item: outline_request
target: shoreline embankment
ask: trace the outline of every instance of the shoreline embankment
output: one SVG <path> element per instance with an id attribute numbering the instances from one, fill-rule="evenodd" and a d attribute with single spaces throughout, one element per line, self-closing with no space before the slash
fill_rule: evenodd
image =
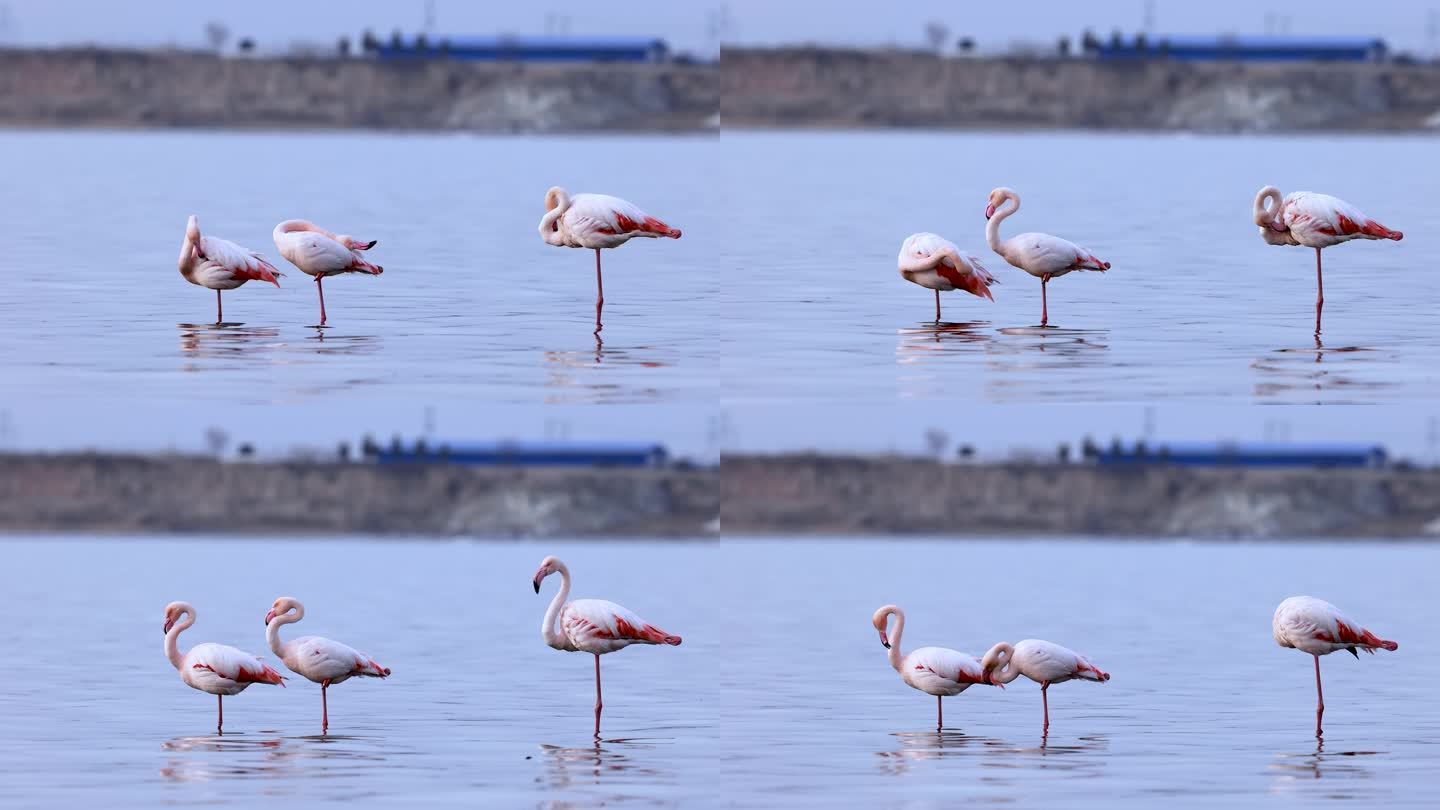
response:
<path id="1" fill-rule="evenodd" d="M 1440 536 L 1440 471 L 1387 467 L 1368 469 L 1272 469 L 1096 466 L 1085 463 L 942 463 L 924 458 L 821 455 L 725 455 L 719 468 L 529 468 L 396 465 L 318 461 L 225 462 L 203 457 L 88 454 L 0 456 L 0 533 L 462 536 L 493 538 L 558 537 L 711 538 L 717 535 L 813 537 L 872 536 L 1265 539 L 1303 538 L 1434 539 Z"/>
<path id="2" fill-rule="evenodd" d="M 74 49 L 0 49 L 0 127 L 315 129 L 342 129 L 502 133 L 641 132 L 714 132 L 718 126 L 719 66 L 711 64 L 602 64 L 475 63 L 443 59 L 384 61 L 367 58 L 276 58 L 226 57 L 191 51 L 146 51 L 82 48 Z"/>
<path id="3" fill-rule="evenodd" d="M 1286 469 L 1192 468 L 1158 465 L 1123 467 L 1049 463 L 951 464 L 906 457 L 787 456 L 725 456 L 720 476 L 723 529 L 726 535 L 924 535 L 970 537 L 1068 536 L 1218 539 L 1314 538 L 1420 539 L 1440 535 L 1440 471 L 1391 468 L 1361 469 Z"/>
<path id="4" fill-rule="evenodd" d="M 944 57 L 921 51 L 788 47 L 784 48 L 727 48 L 722 55 L 721 110 L 725 128 L 871 128 L 1070 129 L 1215 132 L 1388 132 L 1433 131 L 1440 126 L 1440 65 L 1412 63 L 1320 63 L 1188 62 L 1164 60 L 1102 61 L 1089 58 L 993 57 Z"/>

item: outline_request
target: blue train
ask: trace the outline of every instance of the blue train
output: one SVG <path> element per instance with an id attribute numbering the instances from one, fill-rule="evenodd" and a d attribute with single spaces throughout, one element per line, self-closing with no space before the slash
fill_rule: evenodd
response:
<path id="1" fill-rule="evenodd" d="M 1091 40 L 1091 50 L 1101 61 L 1119 61 L 1153 59 L 1166 59 L 1180 61 L 1249 61 L 1272 62 L 1300 61 L 1343 62 L 1383 62 L 1389 51 L 1383 39 L 1360 37 L 1203 36 L 1124 36 L 1105 40 Z"/>
<path id="2" fill-rule="evenodd" d="M 1388 458 L 1385 449 L 1381 445 L 1339 443 L 1191 442 L 1170 442 L 1153 445 L 1100 449 L 1095 456 L 1095 462 L 1101 466 L 1130 466 L 1160 464 L 1196 467 L 1337 467 L 1362 468 L 1383 466 Z"/>
<path id="3" fill-rule="evenodd" d="M 372 454 L 375 462 L 381 465 L 414 464 L 444 464 L 474 466 L 660 467 L 668 461 L 668 452 L 662 444 L 653 443 L 562 441 L 494 441 L 437 445 L 430 447 L 395 447 L 375 448 Z"/>
<path id="4" fill-rule="evenodd" d="M 397 36 L 387 40 L 367 40 L 366 46 L 381 60 L 447 59 L 465 61 L 546 62 L 616 62 L 649 63 L 665 61 L 669 55 L 669 47 L 663 39 L 636 37 L 558 37 L 490 36 L 433 39 Z"/>

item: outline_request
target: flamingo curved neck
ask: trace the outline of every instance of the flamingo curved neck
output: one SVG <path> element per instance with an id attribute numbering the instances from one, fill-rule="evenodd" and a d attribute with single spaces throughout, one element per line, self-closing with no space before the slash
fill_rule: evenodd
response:
<path id="1" fill-rule="evenodd" d="M 1265 227 L 1278 220 L 1281 214 L 1283 203 L 1283 197 L 1278 189 L 1273 186 L 1266 186 L 1259 191 L 1255 200 L 1254 209 L 1254 220 L 1256 225 Z M 1266 208 L 1266 200 L 1273 201 L 1273 207 Z"/>
<path id="2" fill-rule="evenodd" d="M 298 603 L 284 614 L 278 615 L 267 624 L 266 631 L 267 643 L 274 654 L 282 659 L 286 656 L 283 650 L 284 645 L 279 636 L 279 629 L 283 625 L 299 622 L 304 616 L 304 606 Z"/>
<path id="3" fill-rule="evenodd" d="M 561 586 L 546 611 L 542 626 L 542 636 L 547 645 L 556 649 L 567 649 L 569 645 L 567 640 L 557 627 L 559 615 L 570 592 L 571 586 L 570 574 L 567 567 L 562 563 L 557 563 L 557 571 L 561 578 Z"/>
<path id="4" fill-rule="evenodd" d="M 897 672 L 901 672 L 903 668 L 903 655 L 901 651 L 901 644 L 905 621 L 905 614 L 897 608 L 892 614 L 895 619 L 894 632 L 887 631 L 887 638 L 890 645 L 886 655 L 890 664 Z"/>
<path id="5" fill-rule="evenodd" d="M 182 670 L 184 657 L 178 650 L 178 638 L 180 633 L 192 626 L 195 620 L 193 609 L 185 609 L 182 614 L 184 619 L 176 622 L 165 635 L 164 650 L 167 658 L 177 670 Z"/>
<path id="6" fill-rule="evenodd" d="M 539 230 L 542 240 L 551 245 L 564 247 L 565 239 L 558 226 L 558 222 L 570 206 L 570 201 L 568 196 L 564 191 L 557 188 L 547 193 L 546 198 L 547 210 L 540 223 Z"/>
<path id="7" fill-rule="evenodd" d="M 1014 680 L 1022 674 L 1018 667 L 1013 664 L 1014 650 L 1013 645 L 1003 642 L 995 644 L 982 658 L 982 670 L 988 672 L 992 682 L 998 684 L 1008 684 Z"/>
<path id="8" fill-rule="evenodd" d="M 1006 194 L 1001 203 L 986 224 L 986 237 L 988 246 L 997 253 L 1003 256 L 1002 241 L 999 236 L 999 227 L 1001 222 L 1019 210 L 1020 202 L 1018 195 L 1011 192 Z"/>

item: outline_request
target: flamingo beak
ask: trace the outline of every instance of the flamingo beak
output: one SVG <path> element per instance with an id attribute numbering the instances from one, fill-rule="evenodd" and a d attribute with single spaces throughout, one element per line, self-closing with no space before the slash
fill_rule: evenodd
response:
<path id="1" fill-rule="evenodd" d="M 988 220 L 992 218 L 996 210 L 994 204 L 990 204 L 986 206 L 985 215 L 985 219 Z"/>
<path id="2" fill-rule="evenodd" d="M 879 632 L 881 644 L 887 649 L 890 649 L 891 646 L 888 640 L 888 638 L 884 629 L 880 629 Z"/>
<path id="3" fill-rule="evenodd" d="M 265 624 L 268 628 L 268 624 L 277 616 L 275 609 L 272 608 L 266 615 L 264 621 Z"/>
<path id="4" fill-rule="evenodd" d="M 167 616 L 163 629 L 163 633 L 167 634 L 175 623 L 175 619 Z"/>
<path id="5" fill-rule="evenodd" d="M 547 574 L 547 573 L 542 567 L 536 574 L 533 580 L 533 585 L 535 593 L 538 594 L 540 590 L 541 583 Z"/>

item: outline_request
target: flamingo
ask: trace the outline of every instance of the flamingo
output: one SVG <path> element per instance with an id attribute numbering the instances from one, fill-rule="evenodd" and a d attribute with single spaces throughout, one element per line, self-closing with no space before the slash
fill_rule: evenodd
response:
<path id="1" fill-rule="evenodd" d="M 1046 293 L 1048 283 L 1051 279 L 1074 271 L 1086 270 L 1103 272 L 1111 268 L 1111 264 L 1098 258 L 1088 250 L 1058 237 L 1042 233 L 1023 233 L 1002 241 L 999 236 L 999 224 L 1020 209 L 1020 197 L 1016 192 L 1006 187 L 999 187 L 991 191 L 985 213 L 987 221 L 986 236 L 989 247 L 1010 264 L 1040 279 L 1042 286 L 1042 327 L 1048 326 L 1048 303 Z M 1013 204 L 1008 208 L 1004 208 L 1006 201 Z"/>
<path id="2" fill-rule="evenodd" d="M 976 684 L 1000 685 L 989 680 L 980 663 L 974 657 L 951 649 L 939 647 L 921 647 L 904 656 L 900 649 L 905 620 L 904 612 L 894 604 L 878 608 L 871 622 L 879 632 L 882 645 L 888 650 L 888 661 L 900 675 L 903 681 L 913 688 L 937 697 L 937 731 L 943 730 L 943 697 L 957 695 Z M 888 618 L 893 614 L 896 618 L 894 634 L 887 634 Z"/>
<path id="3" fill-rule="evenodd" d="M 328 732 L 328 711 L 327 690 L 330 685 L 341 683 L 353 676 L 385 678 L 391 674 L 391 670 L 380 665 L 368 656 L 338 642 L 321 637 L 305 636 L 282 642 L 279 636 L 279 627 L 300 621 L 304 616 L 304 604 L 291 597 L 281 597 L 276 599 L 265 617 L 266 637 L 270 648 L 291 671 L 322 686 L 322 734 Z"/>
<path id="4" fill-rule="evenodd" d="M 179 272 L 188 282 L 216 291 L 217 305 L 217 324 L 223 322 L 222 291 L 235 289 L 252 280 L 270 282 L 279 288 L 278 277 L 283 275 L 260 254 L 227 240 L 215 237 L 201 236 L 197 216 L 191 215 L 188 220 L 179 260 Z"/>
<path id="5" fill-rule="evenodd" d="M 581 193 L 571 197 L 559 186 L 548 189 L 545 198 L 546 212 L 539 223 L 539 232 L 544 242 L 553 246 L 591 249 L 595 250 L 597 290 L 595 335 L 601 331 L 601 313 L 604 301 L 600 249 L 617 247 L 636 237 L 680 239 L 682 232 L 649 215 L 628 201 L 610 195 Z"/>
<path id="6" fill-rule="evenodd" d="M 595 724 L 594 735 L 599 738 L 602 704 L 600 670 L 600 656 L 636 644 L 663 644 L 678 646 L 683 642 L 680 636 L 670 634 L 645 621 L 625 607 L 606 600 L 580 599 L 566 603 L 571 587 L 570 575 L 565 563 L 553 556 L 546 556 L 533 579 L 534 592 L 539 593 L 542 580 L 551 574 L 560 573 L 562 585 L 545 613 L 542 626 L 542 637 L 547 645 L 557 650 L 586 652 L 595 655 L 596 702 L 594 708 Z"/>
<path id="7" fill-rule="evenodd" d="M 910 235 L 903 243 L 898 259 L 900 275 L 906 280 L 935 291 L 936 323 L 941 321 L 940 292 L 960 289 L 977 296 L 994 300 L 988 285 L 998 283 L 974 255 L 961 252 L 955 244 L 933 233 L 923 232 Z"/>
<path id="8" fill-rule="evenodd" d="M 1340 650 L 1347 650 L 1358 659 L 1357 647 L 1373 655 L 1376 648 L 1394 651 L 1399 648 L 1396 642 L 1380 638 L 1343 614 L 1336 606 L 1324 601 L 1310 596 L 1294 596 L 1283 600 L 1277 608 L 1272 621 L 1272 635 L 1280 646 L 1297 649 L 1314 657 L 1317 694 L 1316 738 L 1322 737 L 1323 695 L 1320 674 L 1320 656 Z"/>
<path id="9" fill-rule="evenodd" d="M 284 678 L 258 658 L 233 647 L 212 643 L 197 644 L 182 656 L 177 647 L 179 634 L 195 624 L 196 610 L 187 602 L 177 601 L 166 605 L 164 615 L 165 653 L 168 660 L 178 671 L 182 680 L 191 687 L 217 696 L 217 734 L 223 734 L 223 696 L 239 694 L 254 682 L 284 686 Z"/>
<path id="10" fill-rule="evenodd" d="M 1283 197 L 1275 186 L 1265 186 L 1257 194 L 1254 204 L 1254 220 L 1264 241 L 1272 245 L 1295 245 L 1314 248 L 1316 259 L 1317 289 L 1315 335 L 1320 335 L 1323 302 L 1321 249 L 1355 239 L 1386 239 L 1398 241 L 1404 237 L 1402 232 L 1392 230 L 1371 219 L 1352 205 L 1333 196 L 1309 192 L 1295 192 Z"/>
<path id="11" fill-rule="evenodd" d="M 982 657 L 981 666 L 989 681 L 999 684 L 1009 683 L 1021 675 L 1041 684 L 1043 715 L 1043 733 L 1048 734 L 1048 687 L 1053 684 L 1078 679 L 1107 683 L 1111 676 L 1097 667 L 1085 656 L 1058 644 L 1043 640 L 1027 639 L 1013 645 L 1004 642 L 998 643 Z"/>
<path id="12" fill-rule="evenodd" d="M 287 220 L 278 224 L 273 231 L 274 241 L 281 255 L 303 272 L 315 278 L 320 306 L 320 326 L 326 326 L 326 314 L 323 293 L 323 277 L 345 273 L 365 273 L 379 276 L 384 268 L 366 260 L 361 253 L 375 247 L 377 240 L 365 242 L 343 234 L 335 234 L 305 220 Z"/>

